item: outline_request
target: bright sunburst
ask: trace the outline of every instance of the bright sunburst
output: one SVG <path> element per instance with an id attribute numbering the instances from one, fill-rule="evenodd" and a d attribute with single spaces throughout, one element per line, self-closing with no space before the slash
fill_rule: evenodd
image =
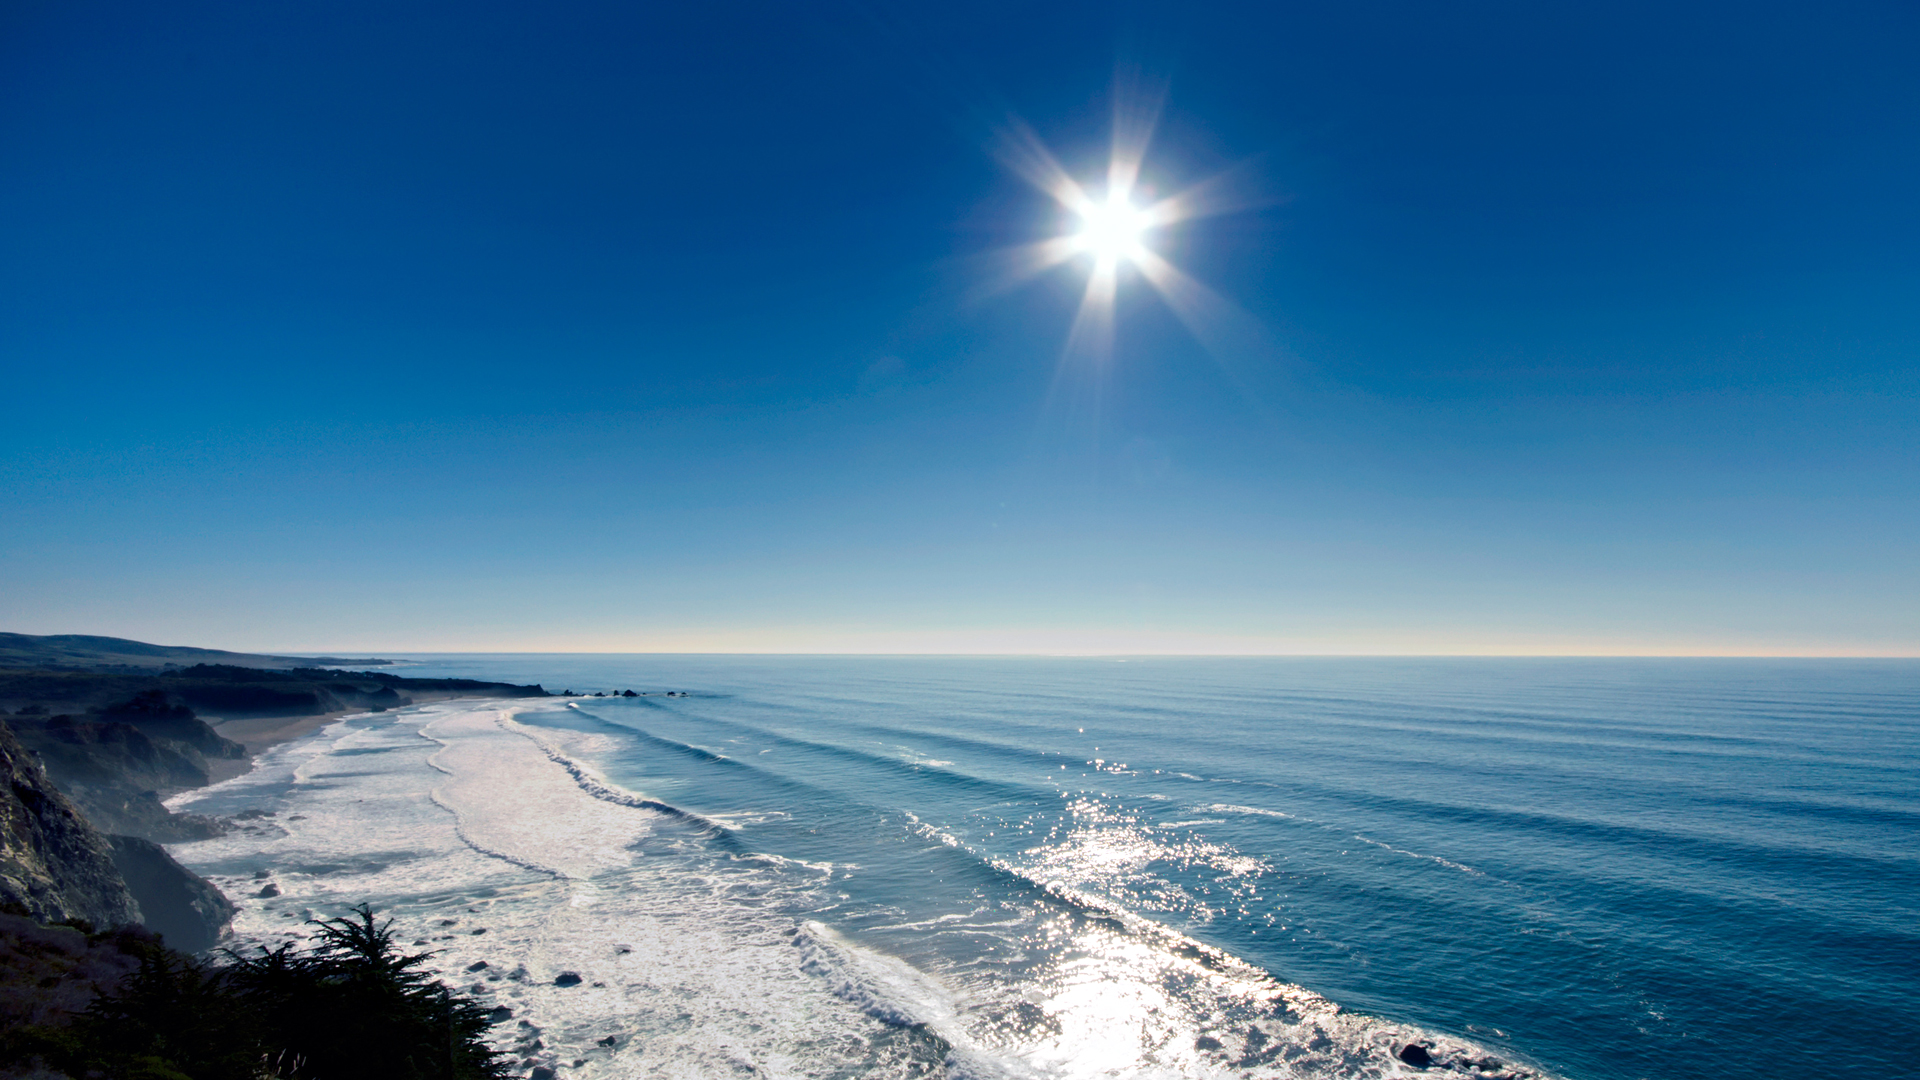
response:
<path id="1" fill-rule="evenodd" d="M 1237 197 L 1227 177 L 1217 177 L 1169 197 L 1150 201 L 1139 198 L 1149 190 L 1140 182 L 1143 163 L 1158 116 L 1158 103 L 1116 106 L 1111 150 L 1104 185 L 1091 190 L 1073 177 L 1029 129 L 1016 123 L 1001 133 L 999 157 L 1018 174 L 1051 197 L 1071 215 L 1062 234 L 1019 250 L 1013 278 L 1026 278 L 1062 266 L 1079 266 L 1087 272 L 1086 289 L 1069 336 L 1068 353 L 1103 361 L 1111 353 L 1114 310 L 1123 268 L 1133 271 L 1150 284 L 1195 336 L 1212 349 L 1222 340 L 1221 327 L 1248 322 L 1244 314 L 1156 252 L 1163 232 L 1185 220 L 1249 208 L 1262 200 Z"/>
<path id="2" fill-rule="evenodd" d="M 1080 250 L 1093 256 L 1098 262 L 1113 262 L 1135 259 L 1144 252 L 1143 235 L 1150 226 L 1149 218 L 1143 211 L 1133 205 L 1128 195 L 1122 192 L 1110 194 L 1104 203 L 1091 203 L 1080 209 L 1081 227 L 1073 238 Z"/>

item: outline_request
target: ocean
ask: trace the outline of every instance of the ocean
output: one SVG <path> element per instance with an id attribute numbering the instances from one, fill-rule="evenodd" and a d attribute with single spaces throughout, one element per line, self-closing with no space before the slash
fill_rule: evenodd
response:
<path id="1" fill-rule="evenodd" d="M 408 657 L 402 674 L 473 677 L 642 696 L 442 703 L 350 718 L 268 753 L 248 776 L 175 797 L 174 808 L 236 818 L 232 833 L 172 850 L 243 905 L 234 930 L 242 946 L 270 944 L 368 902 L 455 984 L 497 1009 L 499 1045 L 524 1067 L 567 1077 L 1557 1077 L 1574 1080 L 1912 1076 L 1920 1072 L 1920 669 L 1916 661 L 782 657 L 463 655 Z"/>

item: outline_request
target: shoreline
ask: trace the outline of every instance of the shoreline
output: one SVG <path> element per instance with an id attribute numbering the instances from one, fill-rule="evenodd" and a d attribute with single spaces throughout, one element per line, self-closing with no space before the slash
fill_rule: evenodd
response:
<path id="1" fill-rule="evenodd" d="M 889 948 L 888 931 L 947 924 L 942 905 L 888 917 L 884 926 L 842 925 L 847 865 L 741 854 L 733 844 L 710 844 L 633 792 L 586 781 L 599 735 L 522 729 L 494 709 L 522 703 L 462 694 L 329 734 L 327 744 L 269 756 L 260 774 L 181 810 L 239 815 L 240 829 L 180 847 L 183 861 L 239 901 L 230 946 L 274 948 L 299 938 L 304 920 L 360 902 L 373 903 L 410 948 L 434 951 L 433 973 L 490 1009 L 493 1045 L 519 1059 L 518 1076 L 723 1075 L 748 1058 L 809 1062 L 821 1073 L 1017 1076 L 1057 1071 L 1088 1053 L 1114 1063 L 1162 1061 L 1190 1075 L 1267 1046 L 1294 1047 L 1329 1069 L 1365 1060 L 1396 1071 L 1409 1044 L 1443 1062 L 1436 1075 L 1467 1075 L 1542 1080 L 1551 1075 L 1462 1037 L 1341 1008 L 1230 953 L 1216 953 L 1145 918 L 1124 919 L 1051 889 L 1021 906 L 1029 927 L 1008 940 L 1060 941 L 979 979 L 939 964 L 928 939 Z M 1082 996 L 1095 983 L 1166 1018 L 1145 1036 Z M 1057 1023 L 1002 1026 L 1040 995 Z M 258 739 L 315 732 L 338 717 L 304 717 Z M 1005 935 L 997 908 L 986 925 L 961 916 L 964 932 Z M 1259 1032 L 1241 1037 L 1210 1018 L 1243 1016 Z M 1086 959 L 1100 962 L 1096 980 L 1075 973 Z"/>
<path id="2" fill-rule="evenodd" d="M 216 733 L 243 746 L 244 758 L 208 761 L 208 787 L 248 774 L 256 768 L 260 757 L 274 747 L 303 738 L 345 718 L 455 700 L 486 700 L 500 696 L 477 691 L 409 691 L 409 703 L 380 710 L 357 707 L 301 716 L 241 716 L 225 719 L 203 718 Z M 163 796 L 168 799 L 200 788 L 183 788 Z"/>

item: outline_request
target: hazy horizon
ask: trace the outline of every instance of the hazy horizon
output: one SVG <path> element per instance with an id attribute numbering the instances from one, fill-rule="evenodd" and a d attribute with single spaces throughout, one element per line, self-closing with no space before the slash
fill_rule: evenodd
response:
<path id="1" fill-rule="evenodd" d="M 1422 651 L 1412 648 L 1315 648 L 1301 642 L 1290 647 L 1243 642 L 1231 646 L 1205 640 L 1161 641 L 1159 648 L 1122 648 L 1149 643 L 1113 635 L 1076 639 L 1068 635 L 985 635 L 972 639 L 920 639 L 904 635 L 878 634 L 865 638 L 825 639 L 809 647 L 747 644 L 709 640 L 674 644 L 644 643 L 634 646 L 519 647 L 499 645 L 446 648 L 373 643 L 265 646 L 231 641 L 216 642 L 131 639 L 154 645 L 207 648 L 261 655 L 389 658 L 471 656 L 678 656 L 1037 657 L 1138 659 L 1181 658 L 1636 659 L 1920 659 L 1920 653 L 1759 649 L 1711 651 L 1677 644 L 1662 651 L 1624 646 L 1598 647 L 1570 643 L 1557 651 L 1524 651 L 1496 646 Z M 83 630 L 60 632 L 115 637 Z"/>

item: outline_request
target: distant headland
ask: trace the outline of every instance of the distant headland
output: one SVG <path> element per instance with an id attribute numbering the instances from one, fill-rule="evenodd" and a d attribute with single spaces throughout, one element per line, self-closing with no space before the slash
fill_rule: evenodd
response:
<path id="1" fill-rule="evenodd" d="M 33 635 L 0 632 L 0 667 L 79 668 L 89 670 L 128 668 L 141 670 L 207 664 L 263 669 L 288 669 L 304 667 L 389 667 L 394 661 L 379 658 L 299 657 L 244 653 L 195 647 L 155 645 L 121 638 L 89 635 Z"/>

